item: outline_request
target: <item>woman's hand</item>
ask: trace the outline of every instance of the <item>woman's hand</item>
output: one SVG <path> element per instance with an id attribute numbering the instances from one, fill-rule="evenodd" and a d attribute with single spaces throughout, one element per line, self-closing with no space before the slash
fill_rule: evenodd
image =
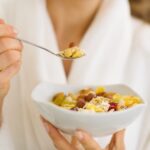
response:
<path id="1" fill-rule="evenodd" d="M 14 39 L 11 39 L 16 37 L 16 34 L 13 27 L 9 25 L 7 25 L 1 18 L 0 20 L 0 99 L 1 99 L 6 95 L 8 91 L 9 83 L 12 77 L 18 72 L 20 67 L 21 57 L 22 44 L 18 41 Z"/>
<path id="2" fill-rule="evenodd" d="M 1 118 L 2 106 L 3 100 L 7 93 L 8 93 L 10 80 L 11 80 L 14 75 L 19 71 L 21 59 L 21 51 L 23 47 L 21 43 L 18 41 L 11 38 L 15 38 L 17 35 L 15 32 L 13 27 L 7 24 L 1 19 L 0 20 L 0 123 L 1 125 L 2 116 Z"/>
<path id="3" fill-rule="evenodd" d="M 71 137 L 73 138 L 72 139 L 71 143 L 68 142 L 53 125 L 48 122 L 44 119 L 42 119 L 44 123 L 44 125 L 55 146 L 58 150 L 125 150 L 124 139 L 124 130 L 118 132 L 113 135 L 111 141 L 107 146 L 105 149 L 102 149 L 94 139 L 86 132 L 82 130 L 80 130 L 76 131 L 75 135 Z"/>

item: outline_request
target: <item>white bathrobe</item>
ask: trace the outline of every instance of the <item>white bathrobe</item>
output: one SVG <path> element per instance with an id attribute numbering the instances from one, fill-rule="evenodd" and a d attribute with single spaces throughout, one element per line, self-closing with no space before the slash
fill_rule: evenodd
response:
<path id="1" fill-rule="evenodd" d="M 51 83 L 76 84 L 108 84 L 123 83 L 127 84 L 140 93 L 143 98 L 150 102 L 150 68 L 150 27 L 149 25 L 131 17 L 128 2 L 127 0 L 104 0 L 94 20 L 85 34 L 79 46 L 86 50 L 87 56 L 79 60 L 74 61 L 68 79 L 66 78 L 62 62 L 60 59 L 41 50 L 28 45 L 24 45 L 22 60 L 22 67 L 19 73 L 12 81 L 11 88 L 8 95 L 5 100 L 4 107 L 4 119 L 3 126 L 0 130 L 0 150 L 53 150 L 55 149 L 40 120 L 38 111 L 32 103 L 31 92 L 34 86 L 41 81 L 48 81 Z M 51 21 L 47 13 L 44 0 L 0 0 L 0 18 L 4 18 L 9 23 L 16 27 L 19 33 L 19 37 L 26 39 L 53 50 L 57 52 L 59 48 Z M 145 114 L 137 119 L 134 123 L 127 128 L 125 140 L 127 150 L 150 150 L 150 105 Z M 103 139 L 96 139 L 102 145 L 108 142 Z"/>

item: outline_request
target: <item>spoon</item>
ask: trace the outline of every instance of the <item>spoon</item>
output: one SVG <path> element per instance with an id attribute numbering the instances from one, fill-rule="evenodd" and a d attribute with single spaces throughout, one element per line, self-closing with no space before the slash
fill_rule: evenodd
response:
<path id="1" fill-rule="evenodd" d="M 51 54 L 56 56 L 62 59 L 67 60 L 72 60 L 80 58 L 84 56 L 85 56 L 85 54 L 79 57 L 74 57 L 76 58 L 72 57 L 66 57 L 62 55 L 62 52 L 64 51 L 60 51 L 60 53 L 55 53 L 52 51 L 48 49 L 34 43 L 20 38 L 13 38 L 22 42 L 30 45 L 41 49 L 47 51 L 48 53 L 52 53 Z"/>

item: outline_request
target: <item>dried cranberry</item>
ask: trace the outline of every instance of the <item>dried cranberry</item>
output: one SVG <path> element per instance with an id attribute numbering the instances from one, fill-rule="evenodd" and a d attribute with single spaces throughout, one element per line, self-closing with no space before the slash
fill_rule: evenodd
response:
<path id="1" fill-rule="evenodd" d="M 77 103 L 77 107 L 79 108 L 83 108 L 85 104 L 86 103 L 84 99 L 79 99 Z"/>
<path id="2" fill-rule="evenodd" d="M 97 96 L 93 93 L 89 93 L 89 94 L 85 96 L 85 101 L 89 101 L 88 102 L 92 100 L 92 99 L 96 97 Z"/>
<path id="3" fill-rule="evenodd" d="M 108 111 L 112 109 L 114 109 L 116 112 L 118 104 L 113 102 L 108 103 L 110 104 L 109 109 Z"/>

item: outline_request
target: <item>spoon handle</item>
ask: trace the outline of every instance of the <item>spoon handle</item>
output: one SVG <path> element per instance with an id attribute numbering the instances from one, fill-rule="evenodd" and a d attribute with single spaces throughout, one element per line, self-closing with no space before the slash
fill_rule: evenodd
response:
<path id="1" fill-rule="evenodd" d="M 30 45 L 44 50 L 56 56 L 59 56 L 57 54 L 48 49 L 38 45 L 29 41 L 19 38 L 15 38 L 15 39 Z"/>
<path id="2" fill-rule="evenodd" d="M 41 46 L 29 41 L 25 40 L 21 38 L 17 38 L 19 37 L 15 38 L 12 38 L 22 42 L 30 45 L 41 49 L 46 51 L 51 54 L 56 56 L 64 60 L 73 60 L 77 58 L 68 58 L 62 57 L 59 53 L 57 54 L 50 50 Z"/>

